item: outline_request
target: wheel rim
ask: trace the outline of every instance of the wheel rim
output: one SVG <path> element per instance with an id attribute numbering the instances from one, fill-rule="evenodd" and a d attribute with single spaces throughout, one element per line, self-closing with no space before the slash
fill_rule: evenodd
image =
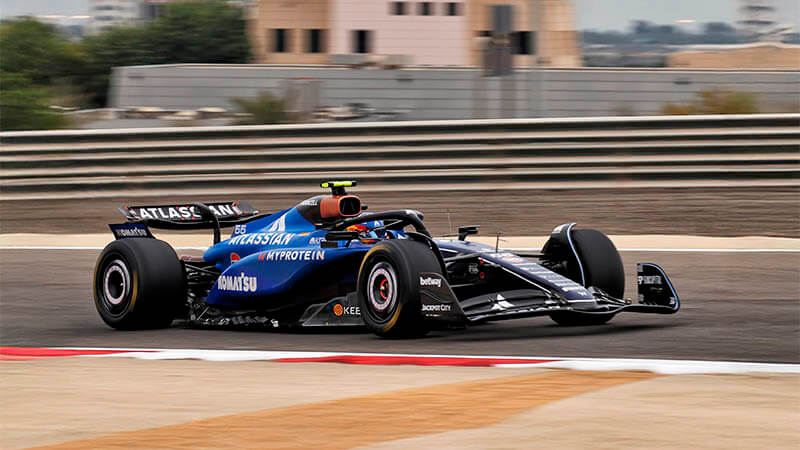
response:
<path id="1" fill-rule="evenodd" d="M 374 265 L 370 272 L 367 283 L 367 298 L 369 307 L 379 319 L 384 319 L 389 317 L 394 312 L 397 302 L 397 277 L 394 269 L 388 262 L 381 262 Z"/>
<path id="2" fill-rule="evenodd" d="M 110 312 L 116 312 L 124 307 L 125 301 L 131 289 L 130 272 L 125 262 L 120 259 L 115 259 L 107 265 L 103 275 L 102 288 L 103 298 L 106 305 Z"/>

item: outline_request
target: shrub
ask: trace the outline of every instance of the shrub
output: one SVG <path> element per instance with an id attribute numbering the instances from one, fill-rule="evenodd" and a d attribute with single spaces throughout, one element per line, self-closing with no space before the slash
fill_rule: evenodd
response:
<path id="1" fill-rule="evenodd" d="M 51 94 L 44 88 L 35 86 L 29 79 L 20 73 L 0 72 L 0 82 L 2 89 L 0 96 L 0 130 L 31 130 L 64 128 L 70 123 L 67 117 L 50 109 L 51 101 Z"/>
<path id="2" fill-rule="evenodd" d="M 267 92 L 262 92 L 256 98 L 250 99 L 236 98 L 231 101 L 240 107 L 240 111 L 249 115 L 236 120 L 237 125 L 277 124 L 287 121 L 289 117 L 285 110 L 285 102 L 278 98 Z"/>
<path id="3" fill-rule="evenodd" d="M 747 92 L 739 92 L 722 89 L 714 89 L 697 92 L 697 97 L 694 101 L 688 104 L 679 104 L 667 103 L 662 109 L 662 113 L 668 115 L 714 114 L 754 114 L 759 113 L 755 94 Z"/>

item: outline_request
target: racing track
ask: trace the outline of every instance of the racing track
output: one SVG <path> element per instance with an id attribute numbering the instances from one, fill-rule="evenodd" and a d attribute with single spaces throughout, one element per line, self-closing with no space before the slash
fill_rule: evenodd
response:
<path id="1" fill-rule="evenodd" d="M 544 318 L 491 323 L 458 331 L 438 331 L 423 339 L 408 341 L 386 341 L 369 334 L 352 332 L 293 332 L 179 329 L 127 332 L 112 331 L 101 322 L 91 301 L 91 274 L 98 251 L 34 250 L 0 250 L 0 344 L 7 346 L 68 346 L 166 348 L 206 348 L 447 354 L 520 355 L 591 357 L 636 357 L 678 359 L 734 360 L 799 363 L 800 359 L 800 253 L 623 253 L 626 267 L 632 273 L 635 261 L 651 260 L 660 263 L 670 274 L 681 297 L 683 309 L 675 316 L 621 314 L 608 325 L 582 328 L 561 328 Z M 634 286 L 629 274 L 628 286 Z"/>

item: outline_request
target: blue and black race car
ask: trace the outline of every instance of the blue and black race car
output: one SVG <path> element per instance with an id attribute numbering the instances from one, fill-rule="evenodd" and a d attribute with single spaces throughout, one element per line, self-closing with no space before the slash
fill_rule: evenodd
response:
<path id="1" fill-rule="evenodd" d="M 103 320 L 114 329 L 164 328 L 179 319 L 198 326 L 250 326 L 283 327 L 363 326 L 383 337 L 419 337 L 434 328 L 457 327 L 477 322 L 547 315 L 560 325 L 593 325 L 605 323 L 621 311 L 670 314 L 679 310 L 679 298 L 663 269 L 652 263 L 638 263 L 638 302 L 623 299 L 626 282 L 622 261 L 613 243 L 600 231 L 576 228 L 573 222 L 556 227 L 539 254 L 512 253 L 494 246 L 468 241 L 469 236 L 478 232 L 478 226 L 460 227 L 457 235 L 435 238 L 426 230 L 421 212 L 406 209 L 369 213 L 360 198 L 345 191 L 356 182 L 336 181 L 322 183 L 332 194 L 312 197 L 286 210 L 271 214 L 260 213 L 247 204 L 238 202 L 164 206 L 120 207 L 128 222 L 109 226 L 117 239 L 106 246 L 97 262 L 94 277 L 94 303 Z M 201 257 L 179 256 L 168 243 L 154 238 L 149 229 L 212 229 L 215 243 Z M 221 242 L 220 229 L 233 228 L 231 237 Z"/>

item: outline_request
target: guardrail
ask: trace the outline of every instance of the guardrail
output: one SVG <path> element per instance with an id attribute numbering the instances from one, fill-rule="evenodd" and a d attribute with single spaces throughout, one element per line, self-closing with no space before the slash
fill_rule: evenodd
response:
<path id="1" fill-rule="evenodd" d="M 757 115 L 658 116 L 587 118 L 477 120 L 408 121 L 390 122 L 361 122 L 309 124 L 237 126 L 217 127 L 186 127 L 92 130 L 29 131 L 0 133 L 0 143 L 7 144 L 103 141 L 116 141 L 165 139 L 214 139 L 240 137 L 304 137 L 310 134 L 317 136 L 355 136 L 363 134 L 395 135 L 400 134 L 480 132 L 539 131 L 635 129 L 715 128 L 800 126 L 800 114 L 765 114 Z"/>
<path id="2" fill-rule="evenodd" d="M 0 187 L 3 199 L 60 198 L 168 194 L 201 194 L 306 191 L 309 185 L 323 179 L 343 177 L 360 179 L 364 189 L 457 189 L 672 186 L 710 185 L 799 185 L 800 175 L 800 114 L 693 116 L 486 120 L 286 125 L 264 126 L 12 132 L 0 133 Z"/>

